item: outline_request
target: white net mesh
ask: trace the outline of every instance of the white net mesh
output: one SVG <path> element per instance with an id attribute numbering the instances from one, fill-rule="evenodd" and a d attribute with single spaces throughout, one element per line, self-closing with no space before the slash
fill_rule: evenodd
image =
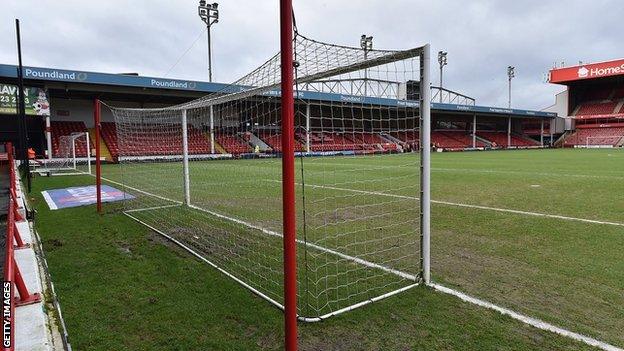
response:
<path id="1" fill-rule="evenodd" d="M 308 317 L 325 317 L 365 301 L 413 286 L 420 273 L 419 188 L 418 131 L 419 115 L 417 104 L 420 75 L 420 49 L 401 51 L 366 50 L 320 43 L 298 35 L 295 40 L 296 81 L 295 124 L 297 167 L 298 258 L 299 314 Z M 279 54 L 259 68 L 218 93 L 180 105 L 159 109 L 137 109 L 111 108 L 115 117 L 120 166 L 106 168 L 105 179 L 121 186 L 134 197 L 123 203 L 126 214 L 176 241 L 275 304 L 283 304 L 282 222 L 280 101 L 278 88 L 280 81 Z"/>
<path id="2" fill-rule="evenodd" d="M 41 171 L 61 175 L 82 174 L 91 172 L 91 145 L 88 133 L 84 132 L 68 134 L 59 137 L 57 153 L 52 159 L 45 159 Z"/>
<path id="3" fill-rule="evenodd" d="M 590 136 L 586 137 L 585 147 L 612 147 L 616 145 L 620 141 L 621 137 L 620 135 L 608 135 L 604 136 Z"/>

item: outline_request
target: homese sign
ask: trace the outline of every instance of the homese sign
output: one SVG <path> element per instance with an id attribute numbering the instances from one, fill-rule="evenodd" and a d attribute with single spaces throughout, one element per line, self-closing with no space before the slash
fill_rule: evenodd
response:
<path id="1" fill-rule="evenodd" d="M 584 65 L 565 68 L 554 69 L 550 71 L 550 83 L 557 83 L 582 79 L 588 79 L 619 75 L 624 75 L 624 59 L 620 60 L 598 63 Z"/>

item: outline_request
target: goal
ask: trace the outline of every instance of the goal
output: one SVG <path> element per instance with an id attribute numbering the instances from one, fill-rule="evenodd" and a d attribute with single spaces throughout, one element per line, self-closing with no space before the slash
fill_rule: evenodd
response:
<path id="1" fill-rule="evenodd" d="M 620 137 L 608 136 L 587 136 L 585 146 L 587 148 L 612 148 L 617 141 L 618 141 Z"/>
<path id="2" fill-rule="evenodd" d="M 409 289 L 429 280 L 429 45 L 407 50 L 367 50 L 315 41 L 295 32 L 295 37 L 282 43 L 282 51 L 253 71 L 217 93 L 179 105 L 162 108 L 131 108 L 108 105 L 115 119 L 119 154 L 117 167 L 108 167 L 101 180 L 121 187 L 133 197 L 124 201 L 122 211 L 128 216 L 168 238 L 272 304 L 289 312 L 289 305 L 296 301 L 296 314 L 301 321 L 319 321 Z"/>
<path id="3" fill-rule="evenodd" d="M 66 135 L 60 136 L 58 142 L 58 151 L 55 157 L 48 159 L 44 159 L 41 166 L 36 170 L 39 174 L 46 175 L 70 175 L 91 174 L 91 148 L 89 132 L 79 132 Z"/>

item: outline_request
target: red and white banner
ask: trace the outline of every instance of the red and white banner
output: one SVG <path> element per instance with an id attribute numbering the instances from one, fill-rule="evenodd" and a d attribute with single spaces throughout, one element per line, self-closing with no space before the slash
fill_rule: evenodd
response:
<path id="1" fill-rule="evenodd" d="M 610 61 L 563 68 L 558 68 L 550 70 L 550 83 L 558 83 L 581 80 L 612 76 L 620 75 L 624 75 L 624 59 Z"/>

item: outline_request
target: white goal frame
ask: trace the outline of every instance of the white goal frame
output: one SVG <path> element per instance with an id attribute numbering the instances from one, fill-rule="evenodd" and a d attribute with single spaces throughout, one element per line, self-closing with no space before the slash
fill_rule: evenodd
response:
<path id="1" fill-rule="evenodd" d="M 68 135 L 61 136 L 61 138 L 68 138 L 71 143 L 71 148 L 68 150 L 62 150 L 66 153 L 56 158 L 44 159 L 41 167 L 36 170 L 36 172 L 42 175 L 51 175 L 55 176 L 62 175 L 78 175 L 91 174 L 91 161 L 92 163 L 91 153 L 90 136 L 88 132 L 79 132 Z M 76 144 L 79 139 L 85 137 L 87 153 L 85 157 L 76 157 Z M 86 162 L 87 170 L 86 172 L 78 169 L 79 162 Z"/>
<path id="2" fill-rule="evenodd" d="M 592 140 L 603 140 L 607 138 L 616 138 L 613 136 L 587 136 L 585 142 L 585 147 L 588 148 L 613 148 L 612 144 L 607 145 L 605 144 L 593 144 L 589 142 Z"/>
<path id="3" fill-rule="evenodd" d="M 176 196 L 155 193 L 149 188 L 116 182 L 103 177 L 99 178 L 154 199 L 165 201 L 151 204 L 134 203 L 140 207 L 122 210 L 125 215 L 161 234 L 273 305 L 285 311 L 285 315 L 303 322 L 318 322 L 333 316 L 358 308 L 417 286 L 431 284 L 430 263 L 430 121 L 431 101 L 430 80 L 430 44 L 408 50 L 382 52 L 361 62 L 357 59 L 349 65 L 330 67 L 309 65 L 306 75 L 284 82 L 263 79 L 255 84 L 250 84 L 256 75 L 264 77 L 264 69 L 274 70 L 273 59 L 246 78 L 234 83 L 243 86 L 265 85 L 260 87 L 193 101 L 173 108 L 159 109 L 145 109 L 145 113 L 159 113 L 158 118 L 167 127 L 160 140 L 179 143 L 181 150 L 170 151 L 181 161 L 179 192 Z M 418 57 L 419 68 L 407 67 L 408 71 L 416 75 L 420 83 L 417 89 L 418 97 L 410 98 L 397 96 L 396 106 L 400 108 L 411 108 L 418 111 L 413 120 L 420 134 L 417 148 L 421 158 L 413 163 L 414 178 L 413 182 L 420 185 L 420 191 L 414 193 L 420 200 L 419 210 L 415 207 L 411 218 L 419 218 L 420 238 L 414 237 L 412 252 L 420 256 L 410 272 L 395 269 L 390 265 L 380 264 L 336 249 L 297 238 L 296 230 L 287 226 L 284 219 L 289 213 L 294 215 L 296 210 L 294 191 L 282 191 L 282 232 L 263 227 L 223 211 L 206 208 L 193 197 L 189 162 L 194 156 L 190 149 L 193 120 L 198 118 L 193 111 L 205 107 L 207 118 L 212 126 L 212 106 L 249 98 L 255 95 L 274 95 L 274 89 L 281 85 L 280 98 L 293 97 L 293 86 L 363 70 L 390 62 L 405 60 Z M 245 277 L 203 254 L 168 234 L 167 230 L 142 219 L 141 215 L 153 210 L 179 206 L 199 211 L 221 221 L 232 223 L 256 231 L 261 235 L 281 239 L 284 247 L 300 247 L 351 262 L 357 265 L 382 271 L 405 280 L 405 284 L 346 303 L 337 309 L 310 314 L 297 312 L 298 305 L 288 305 L 297 299 L 297 279 L 284 279 L 284 294 L 273 294 L 246 282 Z M 282 136 L 282 177 L 283 189 L 296 185 L 293 173 L 295 169 L 295 139 L 294 133 L 287 137 Z M 142 113 L 141 109 L 124 109 L 106 105 L 112 110 L 116 120 L 118 139 L 123 140 L 127 132 L 123 128 L 135 128 L 143 122 L 134 122 L 132 115 Z M 293 122 L 296 112 L 282 107 L 280 116 L 282 125 L 281 132 L 294 129 Z M 283 257 L 284 277 L 297 269 L 296 256 Z M 316 48 L 329 45 L 302 37 L 302 42 Z M 295 101 L 280 101 L 281 106 L 295 106 Z M 333 46 L 335 50 L 343 51 L 351 48 Z M 291 126 L 283 126 L 288 119 Z M 289 172 L 291 176 L 284 180 Z M 130 149 L 131 156 L 135 149 Z"/>

